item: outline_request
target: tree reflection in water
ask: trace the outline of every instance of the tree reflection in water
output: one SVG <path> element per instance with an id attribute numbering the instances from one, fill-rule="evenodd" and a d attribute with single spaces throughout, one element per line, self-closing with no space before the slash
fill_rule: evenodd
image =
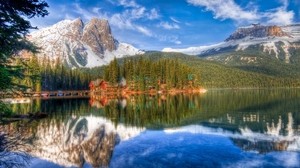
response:
<path id="1" fill-rule="evenodd" d="M 292 151 L 300 149 L 298 144 L 300 132 L 299 126 L 300 116 L 298 112 L 300 105 L 300 91 L 288 90 L 279 91 L 265 90 L 219 91 L 218 90 L 209 92 L 204 95 L 177 95 L 173 96 L 169 95 L 134 95 L 130 97 L 101 97 L 94 99 L 54 99 L 33 101 L 33 105 L 13 105 L 14 109 L 23 110 L 25 114 L 28 109 L 45 112 L 49 114 L 48 118 L 32 123 L 21 130 L 26 134 L 31 136 L 31 143 L 33 147 L 29 153 L 62 166 L 73 166 L 80 167 L 86 164 L 96 167 L 102 166 L 109 166 L 114 149 L 117 144 L 122 141 L 141 136 L 141 132 L 148 131 L 176 131 L 182 127 L 184 132 L 189 132 L 190 125 L 194 125 L 190 131 L 202 134 L 226 136 L 237 146 L 244 151 L 258 151 L 258 153 L 267 153 L 275 151 Z M 13 129 L 18 130 L 16 125 Z M 292 145 L 296 147 L 291 149 Z"/>
<path id="2" fill-rule="evenodd" d="M 110 119 L 117 125 L 121 123 L 128 125 L 140 127 L 145 127 L 153 129 L 160 129 L 165 127 L 169 127 L 181 125 L 186 119 L 191 118 L 199 111 L 201 101 L 199 95 L 195 94 L 183 95 L 185 94 L 180 94 L 176 95 L 158 95 L 152 96 L 146 95 L 142 95 L 127 97 L 118 97 L 113 99 L 105 97 L 99 97 L 95 99 L 90 100 L 90 105 L 98 109 L 103 109 L 105 117 Z"/>

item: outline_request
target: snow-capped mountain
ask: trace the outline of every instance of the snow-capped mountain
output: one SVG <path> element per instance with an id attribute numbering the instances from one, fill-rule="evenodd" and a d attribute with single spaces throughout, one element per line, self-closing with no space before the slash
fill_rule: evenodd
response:
<path id="1" fill-rule="evenodd" d="M 217 44 L 206 46 L 192 47 L 181 49 L 164 48 L 162 51 L 165 52 L 179 52 L 191 55 L 208 56 L 212 56 L 228 52 L 240 51 L 244 51 L 250 48 L 255 47 L 265 53 L 265 54 L 274 56 L 276 58 L 288 63 L 292 62 L 293 57 L 297 56 L 300 48 L 300 24 L 297 24 L 285 26 L 265 26 L 257 24 L 253 24 L 252 26 L 239 28 L 223 42 Z"/>
<path id="2" fill-rule="evenodd" d="M 118 58 L 126 56 L 130 56 L 143 53 L 143 51 L 139 50 L 128 44 L 124 43 L 120 43 L 115 39 L 113 38 L 109 24 L 107 20 L 103 20 L 94 18 L 87 23 L 85 25 L 81 19 L 69 20 L 64 20 L 57 23 L 52 26 L 45 28 L 39 30 L 31 33 L 28 39 L 38 46 L 40 49 L 37 55 L 38 57 L 43 58 L 47 57 L 51 60 L 55 60 L 58 58 L 66 63 L 69 67 L 92 67 L 104 65 L 109 63 L 114 57 Z"/>

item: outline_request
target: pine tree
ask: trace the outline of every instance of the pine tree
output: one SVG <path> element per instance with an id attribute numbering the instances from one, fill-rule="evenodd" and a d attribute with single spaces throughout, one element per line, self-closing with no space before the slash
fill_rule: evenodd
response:
<path id="1" fill-rule="evenodd" d="M 42 17 L 46 16 L 48 13 L 45 8 L 49 6 L 46 2 L 37 0 L 1 0 L 0 3 L 0 65 L 0 75 L 2 80 L 0 80 L 0 89 L 5 90 L 10 88 L 14 85 L 12 78 L 20 76 L 20 70 L 16 67 L 10 65 L 12 56 L 17 54 L 20 50 L 25 49 L 29 50 L 34 51 L 34 46 L 23 37 L 28 33 L 29 29 L 33 28 L 28 20 L 25 20 L 25 18 Z"/>
<path id="2" fill-rule="evenodd" d="M 40 84 L 41 86 L 41 70 L 37 56 L 34 54 L 33 54 L 30 59 L 30 60 L 27 65 L 28 72 L 27 76 L 28 75 L 30 82 L 31 83 L 27 86 L 30 87 L 32 91 L 40 91 L 41 89 Z"/>
<path id="3" fill-rule="evenodd" d="M 181 64 L 178 60 L 168 59 L 163 59 L 153 62 L 150 60 L 141 57 L 137 59 L 128 59 L 130 60 L 125 59 L 123 64 L 118 64 L 116 59 L 111 62 L 104 70 L 104 78 L 109 81 L 113 84 L 117 83 L 116 79 L 119 79 L 123 75 L 129 85 L 135 85 L 134 89 L 141 90 L 147 90 L 151 87 L 156 87 L 154 88 L 159 89 L 158 81 L 162 84 L 167 84 L 167 89 L 174 88 L 182 88 L 186 85 L 189 84 L 188 80 L 188 76 L 193 73 L 193 69 L 189 68 L 187 65 Z"/>

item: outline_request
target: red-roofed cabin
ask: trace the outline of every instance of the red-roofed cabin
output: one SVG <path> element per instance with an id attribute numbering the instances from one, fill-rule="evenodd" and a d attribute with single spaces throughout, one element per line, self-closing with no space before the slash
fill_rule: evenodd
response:
<path id="1" fill-rule="evenodd" d="M 92 80 L 89 84 L 90 91 L 91 89 L 93 91 L 95 88 L 94 82 Z"/>
<path id="2" fill-rule="evenodd" d="M 92 81 L 89 83 L 89 87 L 91 91 L 94 91 L 107 90 L 108 86 L 109 86 L 108 82 L 107 82 L 103 80 L 99 81 L 101 80 L 95 80 L 97 81 Z"/>
<path id="3" fill-rule="evenodd" d="M 106 106 L 108 103 L 108 99 L 105 97 L 100 99 L 100 103 L 102 106 Z"/>
<path id="4" fill-rule="evenodd" d="M 107 90 L 108 84 L 108 82 L 107 82 L 103 80 L 103 82 L 102 80 L 99 84 L 99 86 L 101 90 Z"/>

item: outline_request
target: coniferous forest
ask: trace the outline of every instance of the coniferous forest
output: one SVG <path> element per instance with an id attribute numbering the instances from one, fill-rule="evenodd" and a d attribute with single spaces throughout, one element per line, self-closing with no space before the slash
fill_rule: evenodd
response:
<path id="1" fill-rule="evenodd" d="M 16 58 L 15 62 L 16 66 L 20 68 L 21 71 L 23 71 L 23 76 L 20 78 L 13 78 L 14 83 L 19 85 L 25 91 L 42 91 L 63 90 L 84 90 L 88 89 L 88 84 L 91 79 L 91 76 L 83 70 L 79 69 L 73 69 L 66 67 L 58 58 L 53 64 L 48 58 L 41 60 L 40 62 L 36 56 L 32 56 L 28 59 L 24 59 Z"/>
<path id="2" fill-rule="evenodd" d="M 296 87 L 300 86 L 300 82 L 297 76 L 276 76 L 264 74 L 263 72 L 255 72 L 242 70 L 238 67 L 227 66 L 213 61 L 204 60 L 200 58 L 177 53 L 165 53 L 158 52 L 154 53 L 149 53 L 139 56 L 134 56 L 129 58 L 115 59 L 107 66 L 91 68 L 79 68 L 73 69 L 67 66 L 58 59 L 54 61 L 44 58 L 41 60 L 34 56 L 27 60 L 16 58 L 15 61 L 16 67 L 22 71 L 22 76 L 13 78 L 14 83 L 24 90 L 37 91 L 66 90 L 85 90 L 89 89 L 89 82 L 98 79 L 103 79 L 113 84 L 116 84 L 125 79 L 128 85 L 134 85 L 135 89 L 142 90 L 152 88 L 157 89 L 158 83 L 165 84 L 167 88 L 176 88 L 181 89 L 192 81 L 193 85 L 200 86 L 206 88 L 241 88 L 245 87 L 256 88 L 279 87 Z M 291 74 L 290 70 L 288 73 Z"/>
<path id="3" fill-rule="evenodd" d="M 199 79 L 199 75 L 194 73 L 194 69 L 182 63 L 177 59 L 160 59 L 155 61 L 141 57 L 137 59 L 128 58 L 124 59 L 123 63 L 118 63 L 117 59 L 114 59 L 104 70 L 104 79 L 109 82 L 113 84 L 119 83 L 126 79 L 127 85 L 134 86 L 134 89 L 142 90 L 146 90 L 152 88 L 158 89 L 159 85 L 164 84 L 167 89 L 173 88 L 182 89 L 191 84 L 195 86 Z"/>

